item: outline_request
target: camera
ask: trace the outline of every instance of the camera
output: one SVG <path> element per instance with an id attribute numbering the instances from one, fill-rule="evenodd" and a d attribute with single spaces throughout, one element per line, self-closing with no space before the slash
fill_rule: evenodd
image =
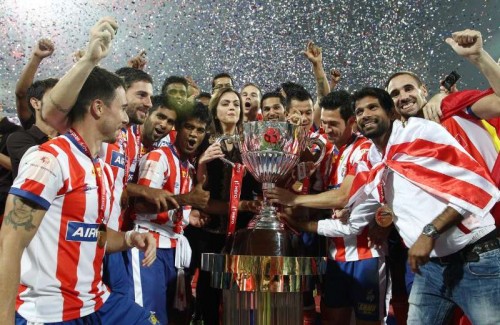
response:
<path id="1" fill-rule="evenodd" d="M 449 91 L 451 91 L 451 87 L 456 84 L 456 83 L 460 78 L 461 77 L 456 71 L 452 71 L 449 75 L 447 75 L 442 83 L 443 86 Z"/>

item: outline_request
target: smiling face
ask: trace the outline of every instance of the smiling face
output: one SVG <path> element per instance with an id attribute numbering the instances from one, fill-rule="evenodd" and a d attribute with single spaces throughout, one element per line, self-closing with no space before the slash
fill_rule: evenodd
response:
<path id="1" fill-rule="evenodd" d="M 340 108 L 332 110 L 333 109 L 321 109 L 321 126 L 324 130 L 327 136 L 329 141 L 339 147 L 343 145 L 351 135 L 351 132 L 348 127 L 346 123 L 342 117 L 340 113 Z"/>
<path id="2" fill-rule="evenodd" d="M 139 124 L 143 124 L 145 120 L 149 110 L 152 106 L 151 97 L 153 92 L 153 88 L 151 82 L 141 81 L 133 82 L 126 92 L 126 96 L 128 105 L 126 112 L 128 116 L 130 123 Z"/>
<path id="3" fill-rule="evenodd" d="M 386 136 L 390 129 L 391 119 L 389 115 L 381 105 L 376 97 L 368 96 L 355 101 L 355 115 L 359 131 L 366 137 L 375 141 L 378 139 Z"/>
<path id="4" fill-rule="evenodd" d="M 264 121 L 280 121 L 282 122 L 286 120 L 285 113 L 285 109 L 281 102 L 280 97 L 269 97 L 264 99 L 262 103 L 262 112 Z"/>
<path id="5" fill-rule="evenodd" d="M 174 127 L 177 116 L 176 112 L 173 110 L 163 106 L 160 106 L 153 112 L 149 114 L 144 124 L 144 131 L 143 136 L 148 139 L 151 143 L 159 140 L 168 134 Z"/>
<path id="6" fill-rule="evenodd" d="M 418 115 L 420 111 L 426 103 L 427 90 L 424 85 L 418 86 L 417 80 L 409 74 L 402 74 L 392 78 L 387 87 L 388 92 L 392 98 L 396 108 L 396 110 L 403 118 L 407 119 L 410 117 Z"/>

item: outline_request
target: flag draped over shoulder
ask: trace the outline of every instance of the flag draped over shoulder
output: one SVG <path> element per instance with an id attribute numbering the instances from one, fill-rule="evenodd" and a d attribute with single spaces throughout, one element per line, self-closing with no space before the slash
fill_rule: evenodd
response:
<path id="1" fill-rule="evenodd" d="M 384 170 L 388 168 L 405 178 L 417 186 L 434 195 L 476 215 L 481 216 L 487 214 L 500 197 L 500 192 L 493 182 L 488 172 L 467 153 L 447 131 L 436 123 L 412 117 L 405 126 L 399 121 L 394 121 L 390 137 L 383 156 L 374 145 L 367 154 L 366 160 L 358 164 L 358 172 L 354 180 L 349 205 L 353 205 L 362 193 L 371 194 L 380 201 L 379 192 L 377 188 L 384 176 Z"/>
<path id="2" fill-rule="evenodd" d="M 463 111 L 481 99 L 494 93 L 494 91 L 490 88 L 484 91 L 476 90 L 467 90 L 455 92 L 450 94 L 444 98 L 441 104 L 441 109 L 443 114 L 441 121 L 445 122 L 450 118 L 457 115 L 467 118 L 466 117 Z M 485 129 L 489 134 L 492 142 L 498 153 L 500 150 L 500 118 L 497 117 L 486 120 L 478 120 L 475 126 Z M 498 188 L 500 185 L 500 160 L 497 156 L 495 164 L 490 168 L 493 179 Z M 473 130 L 463 130 L 466 132 L 473 132 Z"/>

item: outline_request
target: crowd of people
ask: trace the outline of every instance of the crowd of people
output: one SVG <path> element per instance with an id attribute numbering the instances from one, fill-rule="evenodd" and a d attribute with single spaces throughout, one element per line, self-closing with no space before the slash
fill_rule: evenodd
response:
<path id="1" fill-rule="evenodd" d="M 490 89 L 458 91 L 457 85 L 446 84 L 430 99 L 425 83 L 414 72 L 402 71 L 389 75 L 383 88 L 366 87 L 351 93 L 336 88 L 341 76 L 339 70 L 332 70 L 329 77 L 323 68 L 322 49 L 310 41 L 304 52 L 316 80 L 315 99 L 300 83 L 276 81 L 276 89 L 264 94 L 257 84 L 247 83 L 238 90 L 231 75 L 225 72 L 213 76 L 211 93 L 201 91 L 190 77 L 170 76 L 163 82 L 160 95 L 153 95 L 153 79 L 149 76 L 144 51 L 113 73 L 99 66 L 109 52 L 119 25 L 112 17 L 104 17 L 91 28 L 87 49 L 78 52 L 74 66 L 60 79 L 34 80 L 39 64 L 56 49 L 49 39 L 39 40 L 17 83 L 15 94 L 19 126 L 0 116 L 0 254 L 0 324 L 220 324 L 221 291 L 210 286 L 210 273 L 200 270 L 201 254 L 223 252 L 230 233 L 252 226 L 264 196 L 280 209 L 279 217 L 294 233 L 309 254 L 328 257 L 326 273 L 316 284 L 322 300 L 318 316 L 312 292 L 303 294 L 304 324 L 407 324 L 500 324 L 496 303 L 500 298 L 500 246 L 497 229 L 500 219 L 500 137 L 500 67 L 484 49 L 481 33 L 474 30 L 455 31 L 446 41 L 457 55 L 467 59 L 487 78 Z M 299 126 L 307 136 L 323 141 L 326 155 L 316 164 L 316 151 L 301 154 L 300 168 L 283 177 L 277 187 L 264 190 L 249 172 L 243 173 L 240 200 L 232 200 L 231 180 L 235 173 L 233 163 L 243 162 L 236 143 L 216 138 L 241 134 L 243 123 L 257 121 L 288 122 Z M 230 230 L 230 211 L 237 211 L 234 229 Z"/>

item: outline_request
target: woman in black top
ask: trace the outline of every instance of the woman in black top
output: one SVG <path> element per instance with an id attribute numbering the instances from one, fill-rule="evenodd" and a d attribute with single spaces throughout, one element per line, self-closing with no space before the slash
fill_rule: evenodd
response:
<path id="1" fill-rule="evenodd" d="M 235 144 L 223 140 L 220 144 L 212 143 L 198 161 L 198 179 L 203 179 L 203 174 L 207 176 L 207 188 L 210 192 L 210 200 L 204 212 L 210 215 L 210 222 L 202 229 L 191 229 L 197 234 L 191 234 L 193 255 L 192 265 L 199 266 L 200 253 L 220 253 L 223 249 L 226 241 L 230 193 L 230 186 L 232 171 L 232 166 L 217 158 L 224 157 L 233 162 L 241 162 L 241 155 Z M 212 139 L 222 135 L 233 135 L 240 131 L 243 119 L 242 101 L 240 95 L 231 88 L 223 88 L 213 97 L 209 105 L 213 123 Z M 218 312 L 221 294 L 219 290 L 210 288 L 210 273 L 202 271 L 197 284 L 197 301 L 196 312 L 200 314 L 206 324 L 218 324 Z M 246 227 L 261 203 L 254 199 L 261 191 L 260 185 L 248 171 L 243 179 L 237 219 L 236 230 Z"/>

